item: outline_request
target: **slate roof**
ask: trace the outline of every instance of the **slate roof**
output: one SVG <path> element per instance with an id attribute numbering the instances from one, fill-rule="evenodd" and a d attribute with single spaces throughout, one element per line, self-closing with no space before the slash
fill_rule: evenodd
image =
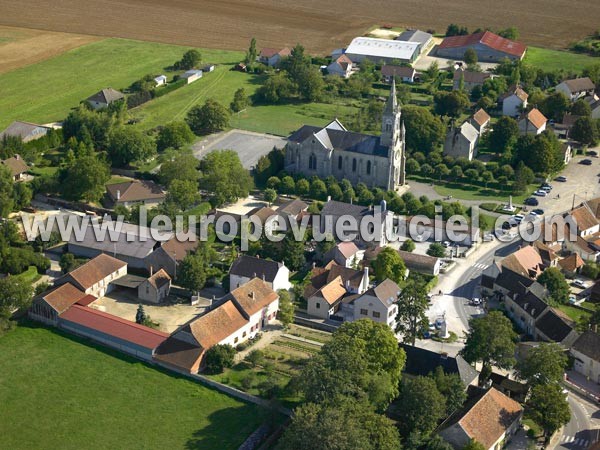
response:
<path id="1" fill-rule="evenodd" d="M 108 194 L 113 201 L 117 203 L 143 201 L 157 199 L 164 199 L 166 195 L 162 188 L 151 180 L 137 180 L 107 185 L 106 188 Z"/>
<path id="2" fill-rule="evenodd" d="M 368 215 L 372 215 L 373 211 L 369 207 L 348 203 L 331 200 L 325 203 L 321 211 L 321 216 L 325 216 L 327 215 L 335 217 L 340 217 L 345 215 L 349 215 L 357 218 L 361 218 Z"/>
<path id="3" fill-rule="evenodd" d="M 388 157 L 389 148 L 381 144 L 380 137 L 348 131 L 329 128 L 323 128 L 309 125 L 305 125 L 289 136 L 288 140 L 300 144 L 318 134 L 317 138 L 330 150 L 341 150 L 355 153 L 371 155 L 375 156 Z"/>
<path id="4" fill-rule="evenodd" d="M 427 376 L 435 370 L 440 365 L 446 374 L 458 374 L 464 386 L 470 385 L 477 377 L 480 374 L 459 355 L 452 357 L 425 349 L 412 346 L 405 344 L 400 344 L 406 354 L 406 361 L 404 369 L 405 373 L 415 376 Z"/>
<path id="5" fill-rule="evenodd" d="M 283 263 L 247 255 L 242 255 L 233 262 L 229 272 L 231 274 L 251 279 L 257 277 L 262 279 L 264 277 L 265 281 L 272 283 L 281 267 L 284 267 Z"/>
<path id="6" fill-rule="evenodd" d="M 566 339 L 573 330 L 573 327 L 564 319 L 560 316 L 554 308 L 550 308 L 546 313 L 536 320 L 536 329 L 540 331 L 549 339 L 554 342 L 560 343 Z"/>
<path id="7" fill-rule="evenodd" d="M 573 343 L 572 349 L 577 351 L 587 356 L 596 362 L 600 362 L 600 335 L 591 331 L 586 331 Z"/>
<path id="8" fill-rule="evenodd" d="M 399 41 L 412 42 L 417 42 L 423 45 L 430 41 L 433 36 L 429 33 L 419 30 L 406 30 L 396 37 L 395 40 Z"/>
<path id="9" fill-rule="evenodd" d="M 289 215 L 296 216 L 309 207 L 305 202 L 298 198 L 296 198 L 285 203 L 279 206 L 276 211 L 280 213 L 288 214 Z"/>
<path id="10" fill-rule="evenodd" d="M 412 78 L 415 76 L 416 72 L 414 68 L 408 66 L 404 66 L 392 65 L 384 64 L 381 69 L 382 76 L 389 77 Z"/>
<path id="11" fill-rule="evenodd" d="M 21 137 L 21 139 L 26 140 L 28 137 L 35 138 L 45 135 L 50 128 L 40 125 L 33 123 L 21 121 L 14 121 L 4 130 L 0 134 L 0 140 L 5 136 Z M 30 135 L 36 131 L 41 131 L 32 136 Z"/>
<path id="12" fill-rule="evenodd" d="M 11 176 L 14 177 L 23 173 L 28 172 L 29 168 L 23 159 L 18 155 L 13 156 L 13 157 L 0 161 L 1 165 L 7 166 L 11 173 Z"/>
<path id="13" fill-rule="evenodd" d="M 405 263 L 406 267 L 410 270 L 413 270 L 419 272 L 424 272 L 428 273 L 433 271 L 438 261 L 438 258 L 427 255 L 422 255 L 414 253 L 401 250 L 398 250 L 398 252 Z"/>
<path id="14" fill-rule="evenodd" d="M 110 336 L 114 338 L 120 339 L 151 350 L 157 347 L 169 337 L 168 334 L 121 318 L 95 309 L 78 305 L 73 306 L 60 315 L 60 319 L 74 323 Z"/>
<path id="15" fill-rule="evenodd" d="M 380 300 L 381 302 L 386 308 L 398 301 L 398 297 L 401 291 L 398 285 L 393 281 L 389 279 L 386 279 L 380 283 L 376 286 L 366 291 L 363 295 L 366 296 L 372 296 Z"/>
<path id="16" fill-rule="evenodd" d="M 533 318 L 536 319 L 542 315 L 546 311 L 548 307 L 547 303 L 542 299 L 532 292 L 528 291 L 528 292 L 522 294 L 518 294 L 513 301 Z"/>
<path id="17" fill-rule="evenodd" d="M 519 294 L 524 293 L 536 282 L 529 278 L 514 272 L 512 270 L 505 268 L 503 269 L 496 279 L 495 284 L 511 292 Z"/>
<path id="18" fill-rule="evenodd" d="M 119 91 L 109 87 L 110 88 L 103 89 L 95 94 L 86 99 L 91 102 L 96 102 L 108 104 L 119 100 L 125 98 L 125 95 Z"/>
<path id="19" fill-rule="evenodd" d="M 40 294 L 35 300 L 41 299 L 47 304 L 55 310 L 57 314 L 61 314 L 74 304 L 86 297 L 85 293 L 70 283 L 66 283 L 48 292 Z"/>
<path id="20" fill-rule="evenodd" d="M 524 44 L 507 39 L 489 31 L 485 31 L 483 32 L 461 36 L 452 36 L 444 38 L 444 39 L 438 48 L 454 48 L 465 47 L 475 45 L 480 43 L 495 50 L 515 56 L 519 57 L 523 56 L 527 48 Z"/>
<path id="21" fill-rule="evenodd" d="M 81 266 L 75 269 L 65 276 L 67 280 L 70 278 L 80 285 L 84 290 L 88 289 L 111 274 L 126 266 L 127 263 L 106 254 L 100 254 Z"/>
<path id="22" fill-rule="evenodd" d="M 491 77 L 491 74 L 487 72 L 483 72 L 473 71 L 459 69 L 454 72 L 453 77 L 453 81 L 459 81 L 462 75 L 465 83 L 472 83 L 483 84 L 485 80 Z"/>

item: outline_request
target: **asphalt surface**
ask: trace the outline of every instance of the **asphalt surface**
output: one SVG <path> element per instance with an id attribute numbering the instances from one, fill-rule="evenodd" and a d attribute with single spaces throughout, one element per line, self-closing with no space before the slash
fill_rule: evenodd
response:
<path id="1" fill-rule="evenodd" d="M 563 432 L 557 442 L 552 448 L 563 450 L 585 450 L 600 439 L 600 410 L 598 406 L 593 404 L 588 400 L 570 391 L 568 395 L 568 400 L 572 415 L 571 421 L 563 427 Z"/>

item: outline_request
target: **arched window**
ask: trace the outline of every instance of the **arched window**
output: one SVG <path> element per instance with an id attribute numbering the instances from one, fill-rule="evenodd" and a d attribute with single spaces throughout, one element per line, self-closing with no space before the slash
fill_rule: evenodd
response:
<path id="1" fill-rule="evenodd" d="M 343 166 L 343 158 L 344 157 L 340 156 L 338 158 L 338 169 L 341 170 L 342 170 Z"/>
<path id="2" fill-rule="evenodd" d="M 309 158 L 309 169 L 312 170 L 316 170 L 317 168 L 317 159 L 315 154 L 311 154 Z"/>
<path id="3" fill-rule="evenodd" d="M 367 162 L 366 171 L 367 175 L 370 175 L 371 173 L 371 161 L 369 161 Z"/>
<path id="4" fill-rule="evenodd" d="M 356 158 L 354 158 L 352 164 L 352 171 L 355 172 L 356 172 L 357 168 L 357 162 Z"/>
<path id="5" fill-rule="evenodd" d="M 391 132 L 392 128 L 392 124 L 388 122 L 386 124 L 386 132 Z"/>

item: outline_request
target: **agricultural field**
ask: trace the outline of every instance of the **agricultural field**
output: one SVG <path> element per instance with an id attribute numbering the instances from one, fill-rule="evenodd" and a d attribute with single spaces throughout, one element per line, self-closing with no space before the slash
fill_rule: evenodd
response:
<path id="1" fill-rule="evenodd" d="M 125 0 L 117 3 L 106 0 L 65 0 L 58 2 L 47 0 L 23 0 L 18 2 L 2 0 L 0 24 L 102 36 L 112 36 L 212 48 L 243 49 L 250 37 L 255 36 L 261 46 L 275 47 L 302 43 L 312 52 L 324 54 L 348 44 L 352 37 L 362 34 L 377 23 L 384 23 L 394 27 L 417 27 L 443 32 L 451 22 L 467 26 L 471 29 L 488 26 L 496 29 L 514 25 L 520 30 L 522 40 L 527 44 L 555 48 L 565 48 L 571 43 L 596 31 L 600 14 L 600 3 L 595 1 L 575 2 L 568 0 L 508 0 L 481 8 L 481 2 L 474 0 L 453 1 L 451 9 L 443 0 L 393 3 L 382 0 L 367 2 L 359 0 L 338 0 L 328 3 L 326 8 L 316 0 L 284 0 L 266 3 L 259 0 L 234 0 L 193 2 L 181 0 L 165 3 L 157 0 Z M 339 20 L 339 15 L 330 11 L 343 11 L 344 20 Z M 576 18 L 577 27 L 567 18 Z M 439 14 L 427 14 L 427 11 L 439 11 Z"/>
<path id="2" fill-rule="evenodd" d="M 258 406 L 244 403 L 182 377 L 170 374 L 113 351 L 92 346 L 53 330 L 26 324 L 17 328 L 0 338 L 0 364 L 2 368 L 0 388 L 0 402 L 2 409 L 0 428 L 4 448 L 18 449 L 41 448 L 194 448 L 211 449 L 236 448 L 262 423 L 265 416 Z"/>
<path id="3" fill-rule="evenodd" d="M 536 66 L 546 71 L 553 71 L 562 69 L 568 71 L 579 72 L 595 63 L 600 63 L 600 58 L 594 57 L 579 53 L 536 47 L 529 47 L 523 62 Z"/>

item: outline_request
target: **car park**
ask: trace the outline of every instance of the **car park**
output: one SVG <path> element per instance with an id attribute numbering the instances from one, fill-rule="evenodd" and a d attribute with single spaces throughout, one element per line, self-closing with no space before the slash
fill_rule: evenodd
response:
<path id="1" fill-rule="evenodd" d="M 559 182 L 567 182 L 567 177 L 563 176 L 558 176 L 558 177 L 554 179 Z"/>
<path id="2" fill-rule="evenodd" d="M 528 197 L 530 198 L 525 199 L 524 204 L 530 206 L 535 206 L 539 205 L 539 200 L 533 197 Z"/>
<path id="3" fill-rule="evenodd" d="M 589 159 L 584 159 L 580 161 L 580 164 L 590 166 L 588 165 L 592 165 L 592 161 Z"/>

